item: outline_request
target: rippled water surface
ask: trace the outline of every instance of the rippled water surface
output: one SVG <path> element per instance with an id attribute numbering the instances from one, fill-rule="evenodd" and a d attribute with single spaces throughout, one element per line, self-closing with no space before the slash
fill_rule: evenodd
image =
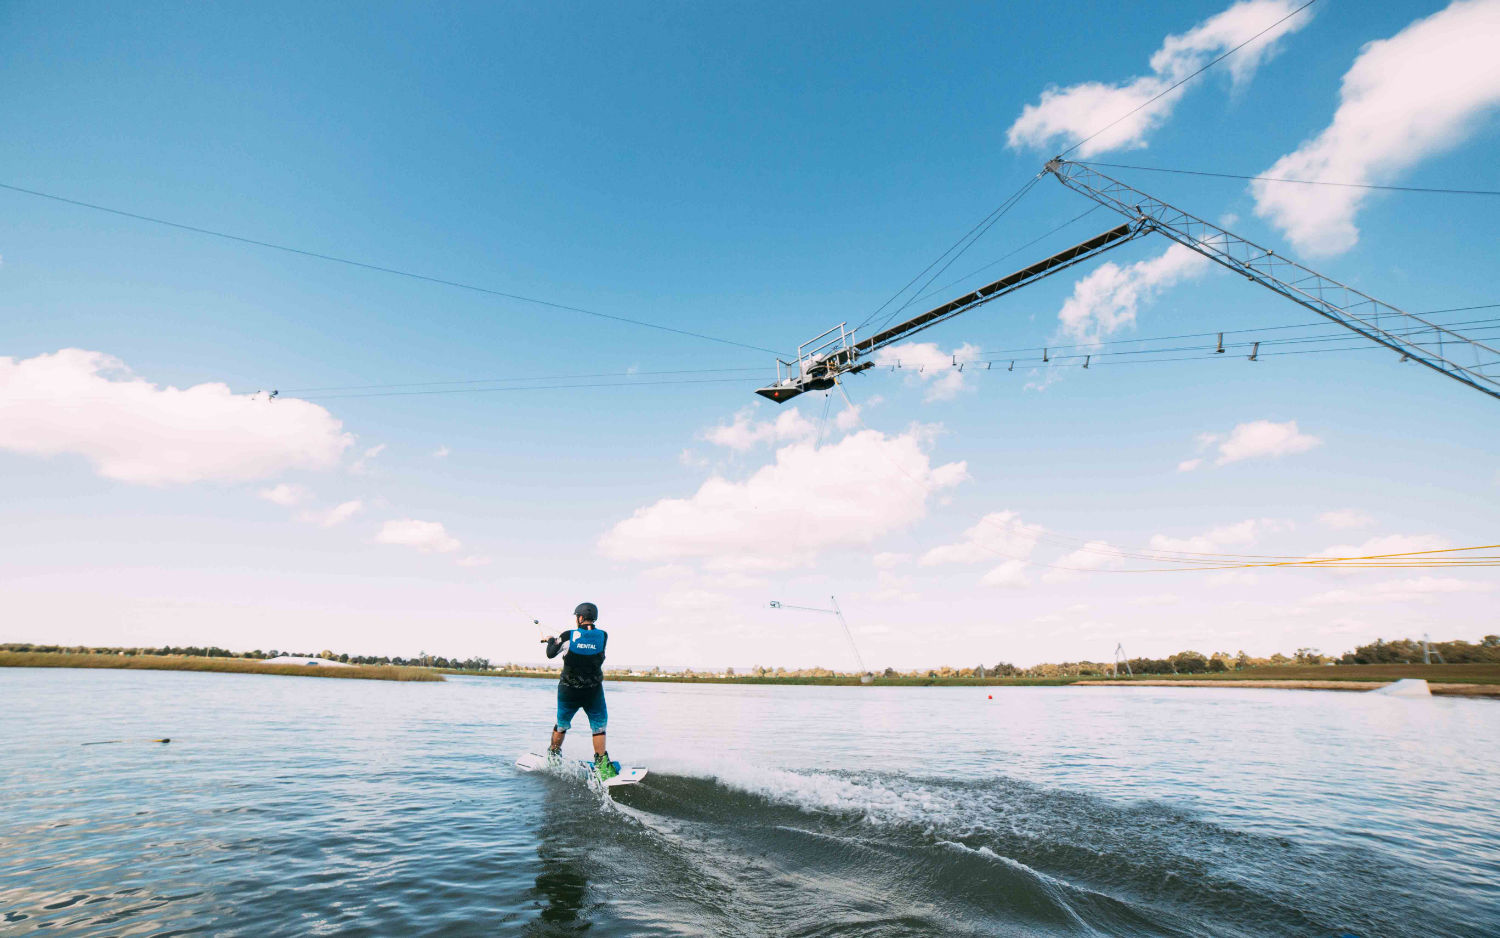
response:
<path id="1" fill-rule="evenodd" d="M 933 935 L 1500 935 L 1500 702 L 1289 691 L 1116 688 L 823 688 L 608 684 L 612 755 L 651 769 L 649 779 L 606 802 L 575 778 L 517 773 L 514 756 L 544 745 L 555 688 L 545 681 L 469 678 L 422 684 L 169 672 L 0 669 L 0 934 L 104 934 Z M 588 732 L 574 730 L 566 749 L 583 758 Z"/>

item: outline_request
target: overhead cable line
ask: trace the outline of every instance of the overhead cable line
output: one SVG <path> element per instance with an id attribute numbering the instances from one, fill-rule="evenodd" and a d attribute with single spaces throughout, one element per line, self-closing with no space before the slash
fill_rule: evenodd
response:
<path id="1" fill-rule="evenodd" d="M 1044 175 L 1040 173 L 1030 179 L 981 220 L 871 313 L 855 327 L 855 331 L 864 327 L 951 253 L 958 250 L 949 263 L 961 256 L 980 236 L 1012 207 Z M 901 308 L 913 301 L 909 300 Z"/>
<path id="2" fill-rule="evenodd" d="M 755 345 L 651 322 L 597 311 L 464 282 L 366 262 L 169 220 L 0 182 L 1 189 L 175 229 L 283 252 L 309 258 L 409 279 L 580 314 L 588 316 L 777 355 L 782 353 Z"/>
<path id="3" fill-rule="evenodd" d="M 1293 329 L 1327 329 L 1321 336 L 1294 336 L 1299 341 L 1310 338 L 1346 338 L 1347 329 L 1328 329 L 1329 324 L 1326 320 L 1321 323 L 1291 323 L 1284 326 L 1258 326 L 1245 329 L 1220 329 L 1209 332 L 1190 332 L 1164 336 L 1146 336 L 1134 339 L 1108 339 L 1098 342 L 1080 342 L 1064 345 L 1028 345 L 1021 347 L 986 350 L 980 359 L 964 359 L 969 363 L 1001 362 L 1010 359 L 1020 360 L 1028 354 L 1067 353 L 1071 350 L 1087 350 L 1097 354 L 1128 354 L 1103 351 L 1123 345 L 1139 345 L 1145 342 L 1166 342 L 1184 339 L 1213 339 L 1219 336 L 1257 335 Z M 1479 306 L 1456 306 L 1450 309 L 1433 309 L 1418 315 L 1434 315 L 1446 312 L 1464 312 L 1476 309 L 1500 309 L 1500 302 Z M 1448 327 L 1489 326 L 1497 321 L 1491 317 L 1484 320 L 1467 320 L 1448 323 Z M 1262 339 L 1262 345 L 1293 340 L 1289 339 Z M 1244 339 L 1238 345 L 1251 345 L 1250 339 Z"/>
<path id="4" fill-rule="evenodd" d="M 986 353 L 990 356 L 959 360 L 954 356 L 951 366 L 976 364 L 989 365 L 1013 361 L 1037 364 L 1049 364 L 1088 357 L 1097 364 L 1103 364 L 1105 359 L 1165 354 L 1192 351 L 1205 351 L 1216 357 L 1235 349 L 1254 350 L 1257 346 L 1263 349 L 1292 345 L 1341 343 L 1333 348 L 1304 350 L 1317 351 L 1363 350 L 1373 348 L 1358 338 L 1330 331 L 1320 334 L 1272 339 L 1244 340 L 1225 342 L 1221 339 L 1206 345 L 1187 345 L 1126 349 L 1118 351 L 1101 351 L 1095 346 L 1083 345 L 1025 350 L 1034 355 L 1040 350 L 1046 357 L 1027 359 L 1015 354 L 1002 351 Z M 1499 318 L 1450 323 L 1452 327 L 1476 327 L 1471 330 L 1477 338 L 1493 338 L 1492 332 L 1500 326 Z M 1418 335 L 1425 331 L 1420 329 L 1392 330 L 1394 336 Z M 1222 333 L 1207 333 L 1206 338 L 1231 334 L 1227 331 Z M 1268 351 L 1260 351 L 1261 356 L 1274 354 Z M 1084 351 L 1068 352 L 1064 349 L 1080 349 Z"/>
<path id="5" fill-rule="evenodd" d="M 315 387 L 282 388 L 279 393 L 284 394 L 413 388 L 525 381 L 577 380 L 595 378 L 649 376 L 704 374 L 757 371 L 762 370 L 754 367 L 724 368 L 658 371 L 633 371 L 561 375 L 496 377 L 415 382 Z"/>
<path id="6" fill-rule="evenodd" d="M 980 539 L 971 540 L 975 546 L 998 557 L 1021 562 L 1029 566 L 1083 573 L 1128 573 L 1224 570 L 1257 567 L 1409 568 L 1418 567 L 1500 567 L 1500 555 L 1455 558 L 1450 555 L 1485 550 L 1500 550 L 1500 545 L 1448 548 L 1375 555 L 1322 557 L 1286 555 L 1252 555 L 1180 551 L 1150 548 L 1115 548 L 1096 539 L 1087 540 L 1051 532 L 1040 526 L 986 516 L 979 524 L 993 523 L 1022 531 L 1028 536 L 1068 547 L 1083 544 L 1073 553 L 1086 553 L 1123 560 L 1136 560 L 1167 564 L 1172 566 L 1136 570 L 1106 569 L 1095 567 L 1077 567 L 1039 561 L 1029 556 L 1018 556 L 997 549 Z M 839 379 L 834 382 L 855 422 L 864 430 L 871 430 Z M 903 476 L 925 493 L 926 486 L 880 447 L 879 452 Z"/>
<path id="7" fill-rule="evenodd" d="M 631 378 L 630 372 L 589 375 L 532 376 L 500 379 L 474 379 L 445 382 L 331 387 L 312 389 L 283 389 L 278 394 L 308 400 L 331 400 L 374 397 L 439 395 L 682 385 L 717 383 L 756 383 L 750 376 L 684 380 L 577 382 L 572 379 L 599 377 Z M 1052 354 L 1047 364 L 1062 362 L 1075 363 L 1090 357 L 1090 369 L 1118 365 L 1142 365 L 1239 360 L 1241 355 L 1218 355 L 1214 345 L 1204 345 L 1116 352 Z M 1306 337 L 1284 340 L 1262 340 L 1258 358 L 1325 353 L 1380 351 L 1380 347 L 1332 334 L 1322 337 Z M 956 365 L 988 365 L 992 367 L 973 370 L 977 373 L 1008 370 L 992 366 L 1012 363 L 1034 367 L 1043 361 L 990 353 L 1001 357 L 955 360 Z M 1278 351 L 1273 347 L 1283 344 L 1345 341 L 1352 343 L 1335 347 Z M 515 385 L 500 387 L 456 387 L 450 386 L 508 382 L 570 381 L 574 383 Z M 1203 354 L 1153 358 L 1123 359 L 1131 355 L 1168 354 L 1179 351 L 1197 351 Z M 681 372 L 685 374 L 705 374 L 760 371 L 755 367 Z M 1226 343 L 1226 351 L 1251 349 L 1253 342 Z M 1482 320 L 1493 325 L 1482 331 L 1500 330 L 1500 319 Z M 675 372 L 638 372 L 641 376 L 669 375 Z M 1048 347 L 1047 352 L 1061 352 L 1065 347 Z M 1044 351 L 1040 346 L 1030 352 Z M 1471 323 L 1453 323 L 1462 327 Z"/>
<path id="8" fill-rule="evenodd" d="M 1045 364 L 1054 366 L 1064 362 L 1075 363 L 1087 361 L 1090 368 L 1124 365 L 1149 365 L 1188 362 L 1235 361 L 1249 356 L 1221 354 L 1216 346 L 1203 346 L 1160 350 L 1147 350 L 1139 354 L 1165 354 L 1175 351 L 1200 351 L 1195 355 L 1186 355 L 1163 358 L 1144 358 L 1124 359 L 1120 357 L 1133 353 L 1076 353 L 1052 356 Z M 1295 349 L 1283 351 L 1269 350 L 1263 347 L 1256 355 L 1257 359 L 1295 355 L 1377 351 L 1379 348 L 1350 339 L 1350 344 L 1324 348 Z M 981 373 L 995 371 L 995 365 L 1007 365 L 999 371 L 1009 371 L 1011 362 L 1033 368 L 1044 363 L 1040 358 L 1025 359 L 1018 357 L 957 361 L 958 365 L 989 365 L 975 370 Z M 1237 349 L 1243 352 L 1253 352 L 1254 342 L 1244 342 L 1224 346 L 1225 353 Z M 1500 338 L 1500 333 L 1493 333 L 1498 327 L 1489 327 L 1480 338 Z M 1336 336 L 1317 341 L 1344 341 Z M 1069 367 L 1082 367 L 1075 364 Z"/>
<path id="9" fill-rule="evenodd" d="M 1296 16 L 1311 6 L 1317 0 L 1308 0 L 1302 5 L 1229 50 L 1220 55 L 1149 99 L 1065 149 L 1058 156 L 1064 156 L 1146 107 L 1190 81 L 1260 38 L 1278 26 Z"/>
<path id="10" fill-rule="evenodd" d="M 1068 547 L 1083 543 L 1083 550 L 1074 552 L 1099 553 L 1093 542 L 1053 533 L 1038 525 L 1028 525 L 1018 521 L 998 520 L 992 515 L 986 515 L 979 524 L 996 523 L 1002 526 L 1017 529 L 1025 536 L 1048 541 Z M 972 542 L 982 550 L 1003 558 L 1021 561 L 1029 565 L 1069 571 L 1083 571 L 1084 569 L 1051 564 L 1025 557 L 1019 557 L 997 550 L 981 540 L 976 539 Z M 850 399 L 843 380 L 835 380 L 835 386 L 840 392 L 853 419 L 865 431 L 872 430 L 864 420 L 859 408 Z M 904 477 L 926 495 L 927 487 L 881 447 L 876 450 Z M 1133 559 L 1151 560 L 1155 557 L 1118 552 L 1112 547 L 1109 555 Z M 1220 557 L 1208 562 L 1222 563 L 1231 558 Z"/>
<path id="11" fill-rule="evenodd" d="M 1119 560 L 1133 560 L 1172 565 L 1148 570 L 1129 570 L 1076 567 L 1045 563 L 995 549 L 981 539 L 973 539 L 971 543 L 996 556 L 1050 568 L 1086 572 L 1132 573 L 1174 570 L 1217 570 L 1256 567 L 1408 567 L 1431 566 L 1451 567 L 1500 565 L 1500 556 L 1453 557 L 1449 555 L 1500 549 L 1500 545 L 1432 549 L 1364 556 L 1280 555 L 1237 554 L 1224 552 L 1199 552 L 1152 548 L 1116 547 L 1098 539 L 1086 539 L 1050 532 L 1038 525 L 986 516 L 979 523 L 1015 529 L 1037 540 L 1046 541 L 1066 548 L 1082 544 L 1073 554 L 1087 554 Z"/>
<path id="12" fill-rule="evenodd" d="M 954 254 L 927 278 L 925 282 L 900 306 L 888 313 L 877 328 L 877 331 L 883 329 L 898 315 L 908 308 L 919 299 L 921 294 L 928 289 L 936 278 L 940 276 L 1005 216 L 1040 180 L 1045 173 L 1039 173 L 1024 185 Z"/>
<path id="13" fill-rule="evenodd" d="M 581 383 L 479 388 L 453 388 L 418 390 L 403 390 L 345 393 L 303 395 L 298 399 L 309 400 L 327 400 L 374 397 L 443 395 L 469 393 L 491 393 L 533 391 L 548 391 L 593 388 L 617 388 L 671 385 L 689 385 L 719 383 L 745 383 L 753 380 L 746 377 L 734 378 L 710 378 L 702 379 Z"/>
<path id="14" fill-rule="evenodd" d="M 457 387 L 464 385 L 505 384 L 521 382 L 574 381 L 602 378 L 636 378 L 687 375 L 724 375 L 762 371 L 758 366 L 714 368 L 492 377 L 329 386 L 289 387 L 280 389 L 280 395 L 304 395 L 345 392 L 443 388 L 452 388 L 453 392 L 499 390 L 495 389 Z M 1289 330 L 1328 327 L 1327 321 L 1238 329 L 1229 329 L 1197 333 L 1108 340 L 1097 343 L 1040 346 L 986 351 L 984 357 L 963 360 L 965 364 L 997 364 L 1014 360 L 1020 363 L 1022 355 L 1048 352 L 1056 359 L 1069 359 L 1083 356 L 1067 354 L 1074 349 L 1103 349 L 1096 353 L 1099 357 L 1205 350 L 1213 346 L 1183 346 L 1164 349 L 1137 349 L 1114 352 L 1107 349 L 1144 343 L 1197 339 L 1212 339 L 1218 336 L 1247 335 Z M 1344 330 L 1329 330 L 1322 335 L 1297 337 L 1285 340 L 1259 340 L 1263 346 L 1297 342 L 1331 341 L 1345 339 Z M 1500 308 L 1500 303 L 1495 303 L 1424 311 L 1421 315 L 1428 315 Z M 1481 326 L 1488 328 L 1500 327 L 1500 317 L 1449 323 L 1454 327 Z M 1249 339 L 1226 344 L 1226 349 L 1247 348 L 1255 344 Z M 622 386 L 645 383 L 627 380 Z M 1198 360 L 1194 357 L 1163 361 Z M 1363 345 L 1357 344 L 1350 349 L 1360 349 Z"/>
<path id="15" fill-rule="evenodd" d="M 1004 356 L 1026 352 L 1057 351 L 1085 348 L 1096 348 L 1127 344 L 1211 337 L 1218 335 L 1235 335 L 1319 327 L 1328 327 L 1328 320 L 1314 322 L 1235 329 L 1225 329 L 1196 333 L 1123 339 L 1115 339 L 1098 342 L 1039 346 L 996 350 L 986 353 L 995 356 Z M 1423 311 L 1417 314 L 1422 316 L 1500 308 L 1500 303 L 1494 303 Z M 1330 330 L 1329 335 L 1336 335 L 1344 330 Z M 1471 323 L 1450 323 L 1452 327 Z M 1489 322 L 1493 320 L 1474 320 L 1473 322 Z"/>
<path id="16" fill-rule="evenodd" d="M 1118 366 L 1150 365 L 1189 362 L 1208 362 L 1226 360 L 1236 360 L 1241 356 L 1229 356 L 1210 353 L 1206 354 L 1155 359 L 1147 359 L 1116 361 L 1091 361 L 1087 367 L 1092 368 Z M 1346 347 L 1284 351 L 1261 351 L 1258 358 L 1266 358 L 1296 355 L 1340 353 L 1360 353 L 1376 351 L 1378 348 L 1360 345 L 1351 345 Z M 1066 358 L 1075 362 L 1086 359 L 1088 355 L 1076 354 Z M 1029 365 L 1037 365 L 1039 361 L 1033 360 Z M 1022 359 L 1015 359 L 1017 364 L 1022 364 Z M 986 372 L 995 369 L 979 369 Z"/>
<path id="17" fill-rule="evenodd" d="M 1411 361 L 1489 396 L 1500 399 L 1500 374 L 1487 372 L 1477 360 L 1500 358 L 1500 350 L 1378 299 L 1105 174 L 1082 164 L 1054 158 L 1046 167 L 1063 185 L 1121 214 L 1143 230 L 1155 231 L 1274 293 L 1401 355 L 1404 360 Z M 1424 327 L 1420 337 L 1396 336 L 1387 324 Z"/>
<path id="18" fill-rule="evenodd" d="M 1329 569 L 1379 569 L 1445 567 L 1500 567 L 1500 555 L 1487 555 L 1471 558 L 1428 557 L 1423 555 L 1428 555 L 1485 550 L 1500 550 L 1500 544 L 1479 546 L 1375 555 L 1343 557 L 1312 557 L 1275 561 L 1250 562 L 1210 566 L 1101 571 L 1115 573 L 1138 573 L 1181 572 L 1186 569 L 1202 572 L 1232 569 L 1306 567 Z"/>
<path id="19" fill-rule="evenodd" d="M 1169 168 L 1079 160 L 1084 165 L 1175 174 L 1306 185 L 1313 185 L 1399 192 L 1457 195 L 1500 196 L 1500 190 L 1453 189 L 1446 188 L 1383 185 L 1321 180 L 1298 179 Z"/>
<path id="20" fill-rule="evenodd" d="M 978 274 L 987 270 L 1018 253 L 1063 230 L 1069 226 L 1104 207 L 1097 204 L 1054 228 L 983 265 L 916 298 L 912 302 L 917 302 L 940 294 Z"/>

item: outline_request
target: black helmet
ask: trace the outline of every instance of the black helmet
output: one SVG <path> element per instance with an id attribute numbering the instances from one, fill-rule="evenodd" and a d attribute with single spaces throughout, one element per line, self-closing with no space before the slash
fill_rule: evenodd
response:
<path id="1" fill-rule="evenodd" d="M 581 617 L 590 622 L 597 621 L 598 617 L 598 609 L 595 604 L 588 602 L 580 603 L 575 609 L 573 614 L 577 617 Z"/>

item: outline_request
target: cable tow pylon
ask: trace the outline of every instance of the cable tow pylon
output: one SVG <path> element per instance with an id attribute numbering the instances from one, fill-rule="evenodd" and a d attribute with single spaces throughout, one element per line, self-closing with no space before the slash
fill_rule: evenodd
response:
<path id="1" fill-rule="evenodd" d="M 1152 230 L 1382 346 L 1490 396 L 1500 399 L 1500 350 L 1465 335 L 1380 301 L 1087 166 L 1057 157 L 1045 166 L 1062 184 L 1123 215 L 1142 230 Z"/>
<path id="2" fill-rule="evenodd" d="M 796 360 L 791 362 L 778 359 L 778 379 L 776 383 L 756 390 L 757 394 L 780 404 L 807 391 L 832 389 L 840 375 L 862 371 L 873 366 L 874 362 L 861 359 L 882 348 L 1124 244 L 1151 229 L 1138 223 L 1120 225 L 951 301 L 859 341 L 855 341 L 853 332 L 843 322 L 799 347 Z"/>

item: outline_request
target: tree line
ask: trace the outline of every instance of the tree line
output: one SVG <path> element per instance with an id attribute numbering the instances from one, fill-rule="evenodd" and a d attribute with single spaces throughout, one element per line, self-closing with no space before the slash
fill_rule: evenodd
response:
<path id="1" fill-rule="evenodd" d="M 474 657 L 462 659 L 429 655 L 423 651 L 416 657 L 351 655 L 347 653 L 336 653 L 326 649 L 316 653 L 285 651 L 280 650 L 235 652 L 215 646 L 108 647 L 45 645 L 21 643 L 0 644 L 0 651 L 44 653 L 99 654 L 130 656 L 176 656 L 265 660 L 285 655 L 300 657 L 319 658 L 348 664 L 409 666 L 456 670 L 488 671 L 492 668 L 490 658 Z"/>
<path id="2" fill-rule="evenodd" d="M 1117 670 L 1134 674 L 1205 674 L 1284 666 L 1423 663 L 1423 642 L 1411 639 L 1377 640 L 1336 656 L 1326 655 L 1311 647 L 1298 648 L 1291 656 L 1279 653 L 1264 657 L 1253 657 L 1242 650 L 1235 654 L 1216 652 L 1208 655 L 1190 650 L 1159 658 L 1136 657 L 1120 662 Z M 959 671 L 940 669 L 927 676 L 1020 677 L 1038 677 L 1098 676 L 1116 673 L 1116 662 L 1077 661 L 1041 664 L 1023 669 L 1002 661 L 990 668 L 979 667 Z M 1456 640 L 1428 643 L 1432 664 L 1500 663 L 1500 635 L 1484 635 L 1478 643 Z"/>
<path id="3" fill-rule="evenodd" d="M 1217 652 L 1206 655 L 1191 649 L 1161 658 L 1136 657 L 1121 662 L 1117 669 L 1137 675 L 1218 673 L 1279 666 L 1302 665 L 1422 663 L 1423 643 L 1414 639 L 1376 640 L 1335 657 L 1309 647 L 1299 648 L 1290 656 L 1279 653 L 1266 657 L 1252 657 L 1242 650 L 1236 654 Z M 482 657 L 452 658 L 421 653 L 417 657 L 363 656 L 324 650 L 315 654 L 277 650 L 237 652 L 215 646 L 107 647 L 46 645 L 16 643 L 0 645 L 0 651 L 47 653 L 184 656 L 220 658 L 267 659 L 287 655 L 318 658 L 352 664 L 412 666 L 464 671 L 488 671 L 494 669 L 490 659 Z M 887 667 L 880 675 L 887 678 L 1034 678 L 1097 677 L 1115 673 L 1116 663 L 1084 660 L 1019 667 L 1007 662 L 963 668 L 947 667 L 902 671 Z M 1500 663 L 1500 635 L 1485 635 L 1478 643 L 1456 640 L 1428 643 L 1433 664 Z M 755 677 L 836 677 L 847 673 L 820 667 L 792 669 L 756 665 L 744 674 Z M 661 676 L 736 675 L 735 669 L 667 672 L 654 668 L 641 673 Z M 502 670 L 534 670 L 526 666 L 506 664 Z"/>
<path id="4" fill-rule="evenodd" d="M 1188 650 L 1161 658 L 1135 657 L 1118 663 L 1118 672 L 1138 675 L 1219 673 L 1282 666 L 1422 663 L 1423 642 L 1411 639 L 1377 640 L 1336 656 L 1324 655 L 1317 648 L 1301 647 L 1290 656 L 1278 652 L 1267 657 L 1253 657 L 1242 650 L 1237 653 L 1219 652 L 1209 654 Z M 1019 667 L 1007 662 L 963 668 L 950 666 L 902 671 L 887 667 L 880 675 L 886 678 L 993 678 L 1000 677 L 1033 678 L 1097 677 L 1115 674 L 1116 662 L 1083 660 Z M 1500 635 L 1485 635 L 1477 644 L 1460 640 L 1429 642 L 1433 664 L 1500 663 Z M 836 673 L 821 667 L 794 669 L 755 666 L 749 673 L 756 677 L 831 677 Z"/>

